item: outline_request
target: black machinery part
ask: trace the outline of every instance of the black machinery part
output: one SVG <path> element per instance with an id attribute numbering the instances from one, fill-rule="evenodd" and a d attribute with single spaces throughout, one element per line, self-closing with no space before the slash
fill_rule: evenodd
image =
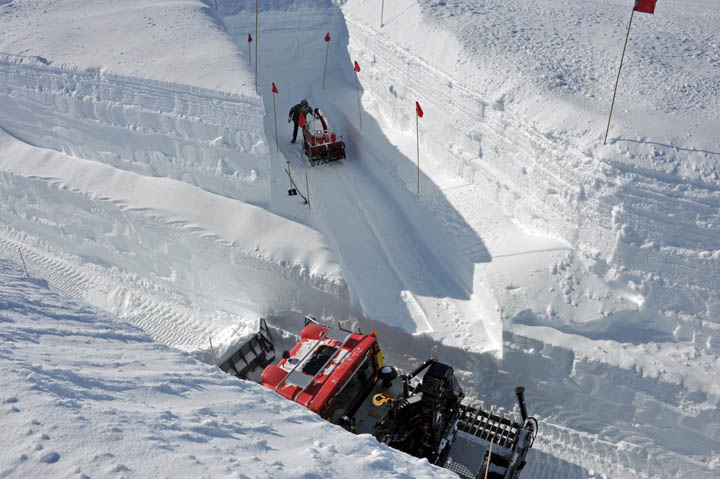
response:
<path id="1" fill-rule="evenodd" d="M 265 319 L 261 318 L 259 322 L 259 328 L 257 333 L 226 360 L 220 364 L 220 368 L 225 372 L 233 374 L 242 379 L 246 379 L 255 381 L 259 381 L 259 375 L 266 366 L 272 363 L 275 359 L 275 351 L 272 339 Z"/>
<path id="2" fill-rule="evenodd" d="M 489 471 L 488 478 L 503 479 L 517 479 L 526 462 L 526 456 L 537 433 L 537 420 L 528 416 L 524 398 L 524 388 L 516 388 L 523 424 L 512 419 L 461 403 L 464 395 L 456 380 L 452 367 L 430 358 L 411 373 L 401 377 L 404 382 L 404 394 L 393 405 L 384 420 L 375 427 L 375 435 L 378 440 L 414 456 L 427 458 L 432 463 L 452 470 L 465 479 L 474 479 L 484 476 L 485 469 Z M 424 371 L 427 370 L 420 384 L 412 386 L 410 380 Z M 457 460 L 464 455 L 473 458 L 474 464 L 464 464 Z"/>

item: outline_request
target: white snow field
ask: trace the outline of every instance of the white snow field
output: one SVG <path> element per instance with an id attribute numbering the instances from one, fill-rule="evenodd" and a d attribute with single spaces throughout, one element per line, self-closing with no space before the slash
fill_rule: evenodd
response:
<path id="1" fill-rule="evenodd" d="M 278 412 L 261 434 L 308 438 L 298 445 L 248 434 L 257 461 L 218 451 L 243 448 L 232 428 L 253 428 L 257 424 L 233 411 L 258 407 L 257 388 L 198 366 L 172 346 L 210 363 L 209 336 L 223 356 L 255 330 L 258 318 L 266 315 L 274 326 L 297 333 L 302 313 L 376 330 L 387 359 L 407 369 L 433 353 L 454 367 L 471 399 L 513 410 L 513 386 L 525 385 L 530 412 L 540 419 L 540 431 L 523 478 L 720 478 L 720 7 L 715 0 L 660 0 L 654 15 L 635 13 L 607 147 L 602 142 L 632 0 L 564 3 L 558 0 L 387 0 L 380 25 L 381 0 L 273 0 L 260 2 L 259 35 L 255 35 L 255 2 L 235 0 L 96 1 L 0 0 L 0 255 L 16 260 L 21 247 L 32 277 L 46 278 L 51 288 L 117 317 L 99 315 L 99 325 L 126 321 L 148 333 L 139 346 L 183 359 L 162 366 L 127 347 L 134 373 L 120 382 L 147 375 L 199 403 L 191 407 L 163 390 L 148 396 L 107 391 L 93 368 L 116 371 L 115 359 L 92 353 L 87 364 L 60 356 L 28 339 L 13 339 L 29 352 L 11 352 L 10 360 L 37 365 L 52 357 L 67 379 L 62 391 L 79 411 L 98 402 L 86 389 L 115 397 L 134 433 L 115 433 L 115 457 L 107 457 L 71 424 L 57 423 L 57 429 L 100 459 L 89 464 L 54 445 L 51 466 L 38 462 L 31 434 L 0 455 L 0 478 L 47 474 L 47 468 L 96 476 L 146 477 L 152 473 L 135 438 L 153 437 L 146 423 L 171 428 L 182 417 L 175 453 L 163 452 L 175 476 L 317 477 L 356 469 L 339 469 L 321 426 L 298 411 L 264 395 Z M 285 112 L 302 98 L 324 111 L 349 148 L 346 160 L 309 169 L 310 208 L 288 193 L 287 167 L 305 192 L 305 168 L 299 145 L 291 144 Z M 379 477 L 425 477 L 427 465 L 395 454 L 357 467 Z M 0 292 L 23 312 L 21 297 L 42 293 L 19 279 L 17 268 L 0 283 Z M 21 392 L 11 392 L 5 411 L 19 423 L 43 420 L 21 410 Z M 415 100 L 421 103 L 419 196 L 416 192 Z M 26 390 L 30 380 L 20 373 L 4 379 L 11 391 Z M 147 404 L 177 416 L 146 419 Z M 353 437 L 371 457 L 390 453 Z M 327 32 L 331 34 L 325 89 L 322 82 Z M 297 462 L 318 452 L 320 458 L 305 472 Z M 192 378 L 177 385 L 161 375 Z M 34 312 L 11 314 L 14 325 Z M 98 412 L 92 423 L 112 429 Z M 274 110 L 278 112 L 279 141 L 276 147 Z M 213 459 L 191 471 L 192 460 Z M 249 59 L 247 33 L 255 36 Z M 200 418 L 204 406 L 217 416 Z"/>
<path id="2" fill-rule="evenodd" d="M 45 280 L 25 278 L 21 266 L 0 259 L 0 339 L 0 363 L 3 372 L 0 382 L 0 413 L 4 430 L 1 437 L 0 478 L 178 477 L 197 478 L 328 477 L 371 477 L 419 478 L 454 477 L 452 473 L 378 443 L 370 436 L 356 436 L 256 384 L 231 378 L 219 370 L 194 360 L 187 354 L 153 342 L 145 332 L 116 318 L 90 309 L 49 290 Z"/>

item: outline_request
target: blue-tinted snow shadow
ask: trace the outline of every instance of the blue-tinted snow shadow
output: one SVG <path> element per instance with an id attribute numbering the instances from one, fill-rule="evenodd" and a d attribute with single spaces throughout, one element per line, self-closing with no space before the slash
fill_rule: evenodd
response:
<path id="1" fill-rule="evenodd" d="M 362 174 L 362 180 L 384 198 L 374 198 L 360 206 L 366 215 L 357 221 L 376 221 L 373 226 L 387 224 L 381 220 L 390 217 L 395 219 L 394 231 L 402 231 L 401 236 L 389 238 L 378 232 L 380 241 L 405 242 L 424 266 L 425 278 L 405 272 L 404 285 L 411 293 L 426 297 L 454 298 L 468 301 L 473 291 L 474 264 L 491 261 L 491 257 L 482 239 L 448 200 L 437 184 L 424 174 L 420 175 L 421 195 L 432 200 L 432 212 L 415 196 L 414 185 L 405 184 L 398 171 L 412 171 L 417 163 L 402 153 L 389 140 L 376 120 L 364 110 L 362 130 L 358 126 L 358 106 L 356 82 L 348 49 L 349 35 L 341 9 L 329 0 L 309 2 L 322 7 L 322 11 L 300 10 L 295 14 L 278 16 L 261 8 L 259 41 L 260 57 L 260 83 L 265 92 L 266 128 L 269 140 L 274 143 L 274 125 L 271 83 L 275 83 L 280 91 L 275 97 L 282 157 L 272 159 L 284 163 L 285 159 L 292 161 L 297 174 L 302 175 L 302 157 L 298 145 L 289 145 L 290 127 L 286 121 L 287 110 L 302 98 L 307 98 L 313 106 L 325 111 L 336 132 L 343 135 L 348 154 L 348 160 L 310 169 L 310 183 L 335 172 L 347 178 Z M 255 8 L 243 9 L 231 2 L 220 2 L 222 8 L 234 15 L 223 19 L 228 31 L 245 50 L 240 53 L 247 56 L 247 33 L 254 32 Z M 323 67 L 326 49 L 323 39 L 326 32 L 331 32 L 326 88 L 322 88 Z M 298 221 L 297 216 L 279 209 L 276 202 L 273 211 Z M 341 258 L 345 249 L 354 245 L 338 244 Z M 292 11 L 297 2 L 286 0 L 283 4 L 287 3 Z M 387 211 L 377 208 L 378 204 L 386 204 Z M 402 292 L 399 288 L 395 293 L 399 302 Z M 304 176 L 298 182 L 304 190 Z M 276 146 L 271 143 L 270 148 L 273 155 Z M 395 269 L 405 266 L 394 264 Z"/>
<path id="2" fill-rule="evenodd" d="M 674 342 L 673 332 L 676 326 L 666 324 L 667 320 L 662 318 L 659 312 L 650 310 L 640 311 L 618 311 L 596 320 L 567 324 L 554 321 L 545 317 L 539 316 L 530 310 L 524 310 L 516 315 L 513 319 L 513 323 L 531 326 L 544 326 L 568 334 L 581 336 L 596 341 L 614 341 L 638 345 L 646 344 L 652 342 Z"/>

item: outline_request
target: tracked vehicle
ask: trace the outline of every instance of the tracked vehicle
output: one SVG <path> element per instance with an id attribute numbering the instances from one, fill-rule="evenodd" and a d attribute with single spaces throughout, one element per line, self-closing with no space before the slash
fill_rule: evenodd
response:
<path id="1" fill-rule="evenodd" d="M 352 432 L 372 434 L 381 442 L 414 456 L 426 458 L 432 463 L 455 472 L 463 479 L 518 479 L 538 431 L 538 420 L 528 416 L 522 387 L 515 388 L 522 422 L 463 403 L 464 395 L 454 376 L 453 368 L 431 357 L 408 374 L 401 374 L 393 367 L 385 364 L 375 333 L 366 334 L 321 325 L 311 317 L 306 317 L 300 340 L 290 351 L 284 351 L 280 360 L 274 365 L 275 354 L 267 324 L 262 319 L 259 333 L 220 365 L 223 370 L 245 379 L 257 379 L 257 372 L 262 369 L 259 380 L 264 386 Z"/>
<path id="2" fill-rule="evenodd" d="M 314 166 L 344 159 L 346 158 L 345 144 L 342 135 L 337 135 L 330 125 L 324 113 L 316 108 L 313 113 L 313 119 L 308 123 L 303 126 L 303 150 L 311 165 Z"/>

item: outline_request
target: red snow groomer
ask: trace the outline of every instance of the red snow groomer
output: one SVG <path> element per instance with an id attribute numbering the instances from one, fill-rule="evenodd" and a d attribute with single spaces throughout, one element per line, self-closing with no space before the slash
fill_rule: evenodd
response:
<path id="1" fill-rule="evenodd" d="M 380 442 L 455 472 L 463 479 L 518 479 L 538 431 L 538 421 L 527 414 L 523 387 L 515 388 L 520 410 L 520 420 L 464 403 L 464 394 L 454 376 L 453 368 L 431 357 L 408 374 L 400 375 L 395 368 L 386 364 L 375 333 L 366 334 L 321 325 L 308 315 L 298 343 L 275 364 L 274 347 L 266 323 L 262 319 L 259 333 L 219 366 L 225 371 L 247 380 L 262 370 L 260 383 L 287 399 L 305 407 L 331 422 L 357 434 L 370 433 Z"/>
<path id="2" fill-rule="evenodd" d="M 303 128 L 303 149 L 309 160 L 311 165 L 322 164 L 344 159 L 346 158 L 345 145 L 342 136 L 338 136 L 329 125 L 325 116 L 319 109 L 315 109 L 314 114 L 315 119 L 308 122 Z"/>

